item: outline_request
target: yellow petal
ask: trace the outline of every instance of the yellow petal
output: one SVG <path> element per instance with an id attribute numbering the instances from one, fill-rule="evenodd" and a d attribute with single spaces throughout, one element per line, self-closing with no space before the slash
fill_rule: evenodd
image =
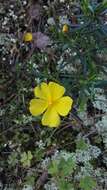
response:
<path id="1" fill-rule="evenodd" d="M 56 110 L 58 113 L 59 114 L 62 116 L 66 116 L 68 114 L 72 107 L 73 102 L 72 98 L 68 97 L 70 96 L 66 96 L 61 98 L 55 103 L 55 105 L 54 106 Z"/>
<path id="2" fill-rule="evenodd" d="M 32 33 L 28 32 L 24 34 L 23 39 L 25 42 L 29 42 L 32 41 L 33 38 Z"/>
<path id="3" fill-rule="evenodd" d="M 68 25 L 66 24 L 65 24 L 62 29 L 63 34 L 64 33 L 67 33 L 69 29 Z"/>
<path id="4" fill-rule="evenodd" d="M 51 101 L 51 96 L 49 88 L 47 84 L 47 83 L 44 82 L 42 83 L 36 87 L 34 88 L 34 92 L 35 96 L 41 99 L 42 99 L 46 100 Z"/>
<path id="5" fill-rule="evenodd" d="M 46 101 L 38 99 L 33 99 L 30 101 L 30 105 L 29 109 L 32 115 L 37 116 L 43 113 L 46 109 L 48 105 Z"/>
<path id="6" fill-rule="evenodd" d="M 65 92 L 65 88 L 62 86 L 54 82 L 49 82 L 49 88 L 51 93 L 52 101 L 54 101 L 62 97 Z"/>
<path id="7" fill-rule="evenodd" d="M 42 125 L 50 127 L 58 127 L 60 123 L 60 118 L 58 114 L 55 109 L 51 106 L 50 106 L 44 114 L 42 118 Z"/>

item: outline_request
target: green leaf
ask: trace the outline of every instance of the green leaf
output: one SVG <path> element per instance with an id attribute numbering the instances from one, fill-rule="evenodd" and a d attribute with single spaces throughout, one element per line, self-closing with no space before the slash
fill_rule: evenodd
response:
<path id="1" fill-rule="evenodd" d="M 39 150 L 38 148 L 35 152 L 35 155 L 34 156 L 36 161 L 40 161 L 44 155 L 45 154 L 44 150 L 39 148 Z"/>
<path id="2" fill-rule="evenodd" d="M 32 153 L 30 152 L 32 151 L 28 151 L 28 158 L 30 161 L 33 157 Z"/>
<path id="3" fill-rule="evenodd" d="M 89 176 L 87 176 L 83 178 L 80 180 L 80 186 L 79 184 L 80 188 L 82 188 L 84 190 L 93 190 L 96 186 L 97 185 L 95 180 L 91 177 Z"/>
<path id="4" fill-rule="evenodd" d="M 79 108 L 78 112 L 83 112 L 85 108 L 87 101 L 88 98 L 84 90 L 82 89 L 80 92 L 80 94 L 78 100 L 78 104 Z"/>
<path id="5" fill-rule="evenodd" d="M 95 13 L 98 14 L 104 11 L 107 7 L 107 0 L 104 0 L 103 2 L 98 5 L 95 9 Z"/>
<path id="6" fill-rule="evenodd" d="M 27 175 L 29 176 L 26 176 L 25 180 L 25 184 L 29 185 L 34 186 L 35 180 L 36 177 L 32 175 Z"/>
<path id="7" fill-rule="evenodd" d="M 76 144 L 76 148 L 81 150 L 85 150 L 89 147 L 88 146 L 83 139 L 81 139 L 77 141 Z"/>
<path id="8" fill-rule="evenodd" d="M 67 161 L 63 158 L 62 157 L 60 161 L 52 161 L 49 167 L 48 171 L 51 175 L 56 176 L 56 175 L 59 176 L 64 177 L 69 175 L 73 172 L 76 167 L 76 160 L 75 162 L 74 158 L 69 158 Z"/>
<path id="9" fill-rule="evenodd" d="M 74 170 L 76 166 L 76 161 L 72 158 L 70 158 L 66 161 L 63 157 L 60 161 L 59 165 L 58 166 L 59 171 L 62 176 L 66 176 L 71 174 Z"/>
<path id="10" fill-rule="evenodd" d="M 88 16 L 94 14 L 94 10 L 89 1 L 90 0 L 82 0 L 81 2 L 81 6 L 84 13 L 84 14 Z"/>
<path id="11" fill-rule="evenodd" d="M 21 161 L 22 163 L 27 160 L 27 153 L 25 152 L 24 151 L 21 155 Z"/>
<path id="12" fill-rule="evenodd" d="M 13 166 L 14 167 L 18 162 L 18 153 L 17 152 L 13 152 L 10 156 L 9 154 L 8 162 L 9 166 Z"/>
<path id="13" fill-rule="evenodd" d="M 58 162 L 56 161 L 52 161 L 48 169 L 48 173 L 50 173 L 52 175 L 57 175 L 58 173 Z"/>
<path id="14" fill-rule="evenodd" d="M 59 190 L 74 190 L 73 186 L 72 185 L 72 184 L 66 181 L 64 180 L 66 179 L 61 178 L 58 182 L 58 186 Z"/>
<path id="15" fill-rule="evenodd" d="M 28 153 L 24 152 L 22 153 L 21 156 L 21 160 L 20 160 L 24 167 L 28 166 L 29 167 L 32 159 L 33 157 L 32 153 L 31 152 L 31 151 L 26 152 Z"/>

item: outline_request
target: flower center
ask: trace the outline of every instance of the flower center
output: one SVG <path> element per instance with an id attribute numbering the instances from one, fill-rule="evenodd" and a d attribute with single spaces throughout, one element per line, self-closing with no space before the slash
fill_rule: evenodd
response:
<path id="1" fill-rule="evenodd" d="M 51 100 L 48 102 L 50 106 L 51 105 L 52 105 L 53 102 Z"/>

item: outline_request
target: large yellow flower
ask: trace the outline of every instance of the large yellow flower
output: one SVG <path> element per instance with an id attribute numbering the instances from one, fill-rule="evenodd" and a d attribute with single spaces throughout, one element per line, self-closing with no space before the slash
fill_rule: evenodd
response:
<path id="1" fill-rule="evenodd" d="M 63 96 L 65 92 L 65 88 L 62 86 L 54 82 L 49 82 L 49 84 L 48 84 L 44 82 L 34 88 L 34 93 L 36 97 L 30 101 L 30 108 L 29 106 L 30 111 L 33 116 L 37 116 L 43 113 L 44 113 L 42 119 L 42 125 L 50 127 L 58 127 L 60 123 L 60 116 L 66 116 L 70 110 L 72 106 L 73 102 L 72 98 L 71 98 L 68 96 L 61 97 Z"/>

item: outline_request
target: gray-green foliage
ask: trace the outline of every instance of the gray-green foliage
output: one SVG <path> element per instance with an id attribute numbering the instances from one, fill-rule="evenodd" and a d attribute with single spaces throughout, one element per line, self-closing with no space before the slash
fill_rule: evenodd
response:
<path id="1" fill-rule="evenodd" d="M 43 183 L 51 184 L 47 189 L 51 190 L 55 189 L 66 190 L 75 190 L 79 188 L 83 190 L 92 190 L 96 188 L 96 179 L 102 188 L 107 183 L 106 176 L 107 157 L 106 153 L 107 143 L 107 118 L 104 116 L 101 121 L 95 118 L 101 114 L 94 111 L 91 124 L 89 124 L 90 116 L 86 109 L 88 99 L 93 100 L 97 98 L 95 89 L 99 87 L 101 92 L 107 94 L 107 78 L 106 80 L 107 72 L 107 29 L 106 16 L 103 11 L 107 10 L 107 1 L 104 0 L 98 4 L 91 0 L 73 1 L 65 1 L 63 4 L 56 0 L 52 5 L 42 6 L 42 0 L 40 4 L 43 10 L 41 19 L 36 29 L 35 22 L 30 19 L 28 30 L 35 31 L 41 29 L 49 35 L 51 40 L 51 47 L 41 51 L 37 49 L 32 52 L 33 44 L 31 43 L 23 44 L 23 40 L 21 40 L 20 31 L 26 26 L 29 17 L 26 13 L 31 4 L 29 2 L 27 7 L 22 4 L 27 1 L 19 0 L 21 7 L 12 1 L 3 1 L 0 4 L 1 16 L 2 18 L 0 24 L 6 17 L 7 23 L 4 28 L 0 28 L 1 33 L 0 36 L 0 56 L 2 53 L 0 68 L 0 117 L 0 180 L 5 179 L 7 184 L 14 183 L 16 188 L 20 189 L 24 184 L 35 186 L 37 179 L 41 177 L 43 171 L 48 170 L 49 175 L 47 181 Z M 48 130 L 46 127 L 42 127 L 39 119 L 31 116 L 29 112 L 29 102 L 33 95 L 33 88 L 39 83 L 43 81 L 47 82 L 51 80 L 63 84 L 66 89 L 66 93 L 74 98 L 74 108 L 70 114 L 62 121 L 61 128 L 56 129 L 55 133 L 52 132 L 53 129 Z M 62 27 L 60 19 L 63 20 L 63 15 L 70 20 L 69 31 L 66 35 L 61 32 Z M 55 25 L 50 29 L 47 24 L 46 18 L 51 14 L 55 20 Z M 57 155 L 52 155 L 50 150 L 53 146 L 60 150 Z M 72 27 L 72 16 L 73 10 L 77 21 Z M 86 118 L 82 116 L 82 122 L 78 116 L 81 111 L 85 112 Z M 107 109 L 99 107 L 94 103 L 95 108 L 100 109 L 106 114 Z M 101 97 L 101 101 L 106 105 L 106 95 L 105 98 Z M 13 19 L 16 15 L 18 19 L 18 23 Z M 78 119 L 72 123 L 73 116 Z M 45 142 L 41 148 L 41 139 Z M 81 139 L 77 139 L 78 134 L 81 134 Z M 12 12 L 18 14 L 13 16 Z M 11 12 L 11 3 L 13 8 Z M 6 9 L 8 13 L 5 15 Z M 87 121 L 88 125 L 84 125 Z M 15 7 L 16 11 L 13 10 Z M 21 35 L 25 32 L 24 30 Z M 12 30 L 12 35 L 10 34 Z M 3 8 L 4 3 L 5 7 Z M 92 108 L 91 115 L 93 110 Z"/>
<path id="2" fill-rule="evenodd" d="M 65 160 L 63 157 L 59 160 L 52 160 L 49 166 L 48 171 L 55 179 L 56 183 L 58 186 L 59 190 L 64 190 L 68 189 L 69 190 L 73 190 L 73 185 L 69 182 L 67 181 L 65 177 L 72 175 L 73 171 L 74 172 L 76 168 L 76 161 L 73 157 L 69 157 L 69 158 Z"/>
<path id="3" fill-rule="evenodd" d="M 58 153 L 55 158 L 54 155 L 50 161 L 49 160 L 48 168 L 48 172 L 54 179 L 55 183 L 58 188 L 62 190 L 71 189 L 75 189 L 79 181 L 79 186 L 85 190 L 94 190 L 92 189 L 96 187 L 96 181 L 93 176 L 94 170 L 90 162 L 88 162 L 88 160 L 83 161 L 84 165 L 85 166 L 80 166 L 80 164 L 78 163 L 82 162 L 82 158 L 80 162 L 76 154 L 78 153 L 70 153 L 65 152 L 61 151 L 63 152 L 59 152 L 59 156 Z M 84 149 L 81 149 L 80 153 L 84 152 Z M 87 155 L 90 154 L 87 148 Z M 86 149 L 86 145 L 89 146 L 86 144 L 85 143 L 85 147 Z M 90 156 L 90 160 L 92 159 Z M 75 177 L 74 175 L 75 172 Z"/>

